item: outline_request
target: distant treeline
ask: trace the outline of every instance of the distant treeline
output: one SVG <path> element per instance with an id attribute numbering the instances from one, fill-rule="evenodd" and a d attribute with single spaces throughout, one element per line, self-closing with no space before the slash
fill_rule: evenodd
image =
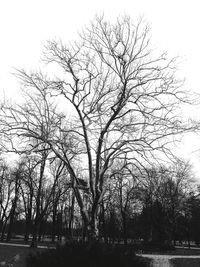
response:
<path id="1" fill-rule="evenodd" d="M 199 189 L 197 184 L 192 179 L 191 167 L 188 163 L 178 160 L 174 165 L 166 166 L 153 167 L 142 172 L 135 171 L 134 176 L 130 175 L 123 169 L 111 175 L 109 182 L 106 186 L 104 196 L 100 204 L 98 227 L 98 239 L 107 243 L 111 243 L 124 242 L 125 243 L 137 241 L 173 244 L 177 241 L 181 244 L 184 241 L 195 241 L 198 245 L 200 241 L 200 206 Z M 32 241 L 36 242 L 46 240 L 53 242 L 61 241 L 63 237 L 68 240 L 86 240 L 88 237 L 86 228 L 82 219 L 80 210 L 75 198 L 72 185 L 68 174 L 61 161 L 45 157 L 45 167 L 41 177 L 41 170 L 44 166 L 44 159 L 28 156 L 20 159 L 12 169 L 2 159 L 0 169 L 1 173 L 0 180 L 1 191 L 0 192 L 0 220 L 1 240 L 8 240 L 18 235 L 23 235 L 25 242 Z M 79 179 L 79 186 L 85 202 L 89 201 L 87 186 L 87 181 Z"/>

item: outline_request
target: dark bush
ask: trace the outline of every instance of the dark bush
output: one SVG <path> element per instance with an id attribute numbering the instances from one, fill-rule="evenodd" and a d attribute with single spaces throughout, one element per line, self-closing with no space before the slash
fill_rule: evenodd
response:
<path id="1" fill-rule="evenodd" d="M 117 246 L 111 246 L 103 244 L 99 244 L 91 245 L 83 243 L 85 244 L 69 244 L 63 247 L 54 250 L 50 249 L 44 252 L 29 255 L 27 259 L 26 266 L 29 267 L 81 267 L 108 267 L 112 266 L 117 267 L 142 267 L 149 266 L 141 258 L 136 256 L 132 248 L 131 247 Z"/>

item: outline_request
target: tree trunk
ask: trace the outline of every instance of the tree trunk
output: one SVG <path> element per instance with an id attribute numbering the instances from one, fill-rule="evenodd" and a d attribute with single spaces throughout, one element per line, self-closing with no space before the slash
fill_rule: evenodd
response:
<path id="1" fill-rule="evenodd" d="M 28 242 L 30 233 L 31 231 L 32 219 L 31 221 L 32 213 L 32 208 L 28 208 L 28 212 L 26 220 L 26 226 L 24 240 L 26 242 Z"/>
<path id="2" fill-rule="evenodd" d="M 40 213 L 41 196 L 42 190 L 42 186 L 44 171 L 46 162 L 46 158 L 47 158 L 46 152 L 44 152 L 44 154 L 42 156 L 42 160 L 40 168 L 40 172 L 39 183 L 37 195 L 36 200 L 36 213 L 34 222 L 33 227 L 33 236 L 31 244 L 31 247 L 37 247 L 37 237 L 39 230 L 41 218 Z"/>
<path id="3" fill-rule="evenodd" d="M 36 248 L 37 246 L 37 238 L 39 230 L 39 223 L 35 221 L 34 225 L 33 226 L 32 239 L 30 248 L 31 247 L 32 248 Z"/>
<path id="4" fill-rule="evenodd" d="M 15 213 L 17 205 L 19 189 L 20 173 L 18 170 L 15 175 L 15 193 L 13 201 L 10 213 L 10 221 L 9 225 L 8 230 L 6 241 L 9 241 L 11 237 L 12 230 L 15 216 Z"/>
<path id="5" fill-rule="evenodd" d="M 123 236 L 124 244 L 127 245 L 127 226 L 126 215 L 125 211 L 122 211 L 122 215 L 123 227 Z"/>
<path id="6" fill-rule="evenodd" d="M 5 233 L 8 219 L 7 217 L 3 224 L 1 235 L 1 241 L 4 241 Z"/>
<path id="7" fill-rule="evenodd" d="M 13 204 L 13 205 L 10 212 L 10 220 L 8 228 L 6 241 L 9 241 L 11 239 L 11 235 L 14 221 L 15 213 L 15 204 Z"/>
<path id="8" fill-rule="evenodd" d="M 98 221 L 95 215 L 92 218 L 90 225 L 89 224 L 87 228 L 88 232 L 88 240 L 90 243 L 94 243 L 98 241 L 99 241 L 99 236 Z"/>
<path id="9" fill-rule="evenodd" d="M 102 229 L 102 235 L 104 239 L 104 241 L 107 245 L 108 243 L 108 238 L 106 230 L 105 214 L 105 210 L 103 201 L 102 200 L 101 207 L 101 215 Z"/>
<path id="10" fill-rule="evenodd" d="M 57 207 L 56 208 L 54 203 L 53 207 L 53 211 L 52 226 L 52 232 L 51 236 L 52 240 L 52 243 L 55 243 L 56 227 L 56 221 Z"/>
<path id="11" fill-rule="evenodd" d="M 73 227 L 74 217 L 74 213 L 75 197 L 73 190 L 72 192 L 72 197 L 70 211 L 69 226 L 69 237 L 72 241 L 73 237 Z"/>

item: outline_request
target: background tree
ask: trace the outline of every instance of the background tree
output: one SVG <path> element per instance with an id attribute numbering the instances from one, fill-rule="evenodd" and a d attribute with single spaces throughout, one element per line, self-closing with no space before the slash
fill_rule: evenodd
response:
<path id="1" fill-rule="evenodd" d="M 13 171 L 11 175 L 13 175 L 10 177 L 12 177 L 14 185 L 14 190 L 12 198 L 12 202 L 10 210 L 9 219 L 9 225 L 7 233 L 7 237 L 6 240 L 9 241 L 11 237 L 12 229 L 14 221 L 16 216 L 16 212 L 19 199 L 20 185 L 22 179 L 23 171 L 23 162 L 19 162 L 18 166 Z"/>
<path id="2" fill-rule="evenodd" d="M 179 234 L 185 230 L 181 229 L 180 227 L 182 223 L 182 217 L 185 212 L 186 207 L 188 207 L 187 203 L 190 195 L 195 189 L 193 177 L 190 164 L 179 159 L 169 166 L 160 166 L 156 168 L 147 169 L 147 173 L 143 181 L 143 202 L 143 211 L 141 217 L 141 229 L 145 229 L 144 234 L 145 239 L 149 241 L 158 242 L 168 241 L 170 243 L 174 242 L 174 246 L 177 239 L 181 240 Z"/>
<path id="3" fill-rule="evenodd" d="M 36 169 L 38 164 L 38 159 L 34 156 L 25 156 L 27 157 L 23 159 L 24 165 L 24 171 L 22 180 L 20 188 L 21 196 L 23 204 L 25 219 L 25 228 L 24 241 L 27 242 L 29 241 L 29 236 L 32 231 L 32 226 L 35 207 L 35 195 L 37 180 L 37 173 Z"/>
<path id="4" fill-rule="evenodd" d="M 12 196 L 14 180 L 12 179 L 11 178 L 11 170 L 7 163 L 6 162 L 2 160 L 1 163 L 0 190 L 0 202 L 1 228 L 1 240 L 4 240 L 4 236 L 7 224 L 9 219 L 11 202 L 12 200 Z"/>

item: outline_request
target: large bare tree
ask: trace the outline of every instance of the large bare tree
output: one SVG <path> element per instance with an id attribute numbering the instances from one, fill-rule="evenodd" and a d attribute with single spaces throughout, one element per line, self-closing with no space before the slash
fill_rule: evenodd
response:
<path id="1" fill-rule="evenodd" d="M 99 208 L 111 170 L 115 165 L 116 160 L 122 159 L 129 163 L 141 166 L 153 159 L 158 159 L 158 151 L 167 155 L 171 155 L 171 145 L 176 135 L 182 133 L 190 128 L 183 121 L 179 114 L 179 108 L 181 103 L 188 100 L 181 88 L 181 82 L 175 78 L 175 59 L 169 60 L 166 53 L 160 55 L 150 47 L 149 28 L 141 19 L 134 25 L 129 17 L 120 18 L 113 24 L 98 16 L 80 35 L 80 40 L 66 46 L 62 42 L 52 41 L 48 42 L 45 51 L 45 61 L 52 65 L 58 77 L 49 78 L 40 72 L 31 74 L 21 69 L 17 74 L 24 86 L 25 103 L 21 105 L 2 107 L 1 124 L 6 137 L 12 140 L 12 146 L 17 150 L 49 151 L 62 160 L 70 175 L 73 189 L 84 222 L 90 237 L 96 239 L 98 235 L 97 227 Z M 16 149 L 16 139 L 20 141 Z"/>

